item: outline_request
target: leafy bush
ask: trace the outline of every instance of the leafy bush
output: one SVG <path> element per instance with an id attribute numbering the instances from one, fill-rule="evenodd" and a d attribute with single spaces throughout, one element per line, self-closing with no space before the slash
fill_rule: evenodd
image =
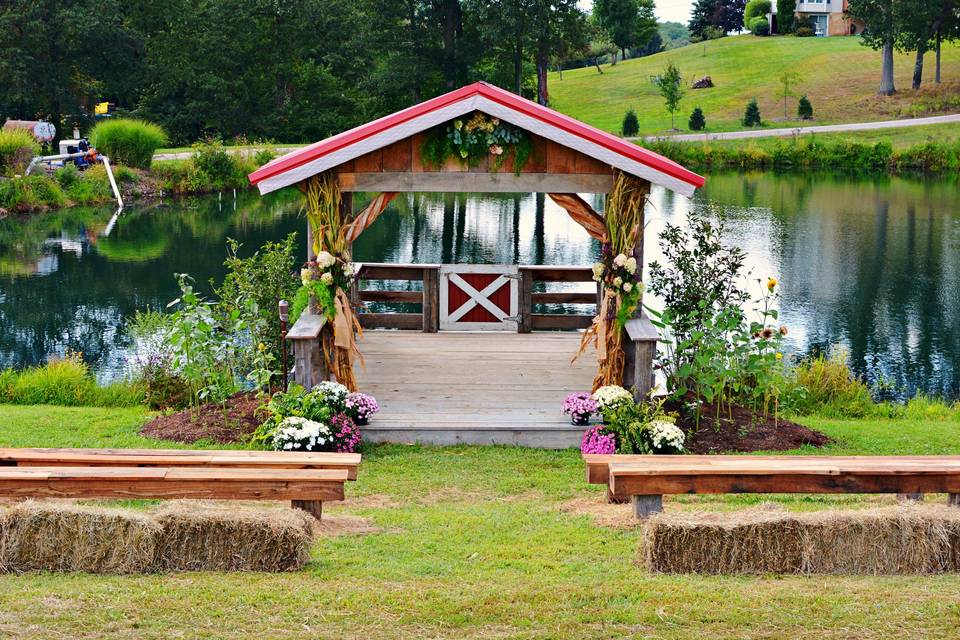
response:
<path id="1" fill-rule="evenodd" d="M 360 431 L 349 416 L 347 404 L 348 392 L 345 386 L 335 382 L 324 381 L 309 392 L 295 385 L 286 392 L 277 392 L 262 409 L 268 416 L 255 432 L 251 441 L 267 448 L 283 450 L 355 452 L 360 447 Z"/>
<path id="2" fill-rule="evenodd" d="M 777 32 L 781 34 L 786 34 L 792 32 L 794 28 L 794 16 L 796 12 L 796 0 L 777 0 L 777 11 L 776 15 L 777 27 Z"/>
<path id="3" fill-rule="evenodd" d="M 228 152 L 221 142 L 217 140 L 209 140 L 195 143 L 193 147 L 193 161 L 199 171 L 206 175 L 214 184 L 228 184 L 235 175 L 235 166 Z"/>
<path id="4" fill-rule="evenodd" d="M 633 109 L 629 109 L 626 113 L 623 119 L 621 129 L 622 135 L 625 137 L 633 137 L 638 135 L 639 131 L 639 124 L 637 116 Z"/>
<path id="5" fill-rule="evenodd" d="M 863 381 L 857 379 L 849 367 L 849 353 L 842 349 L 836 349 L 828 357 L 821 354 L 798 363 L 792 371 L 794 388 L 791 393 L 791 409 L 800 414 L 816 413 L 821 415 L 854 418 L 867 416 L 873 412 L 874 404 L 869 388 Z"/>
<path id="6" fill-rule="evenodd" d="M 190 387 L 176 372 L 173 367 L 173 354 L 166 340 L 173 326 L 173 316 L 155 311 L 136 311 L 135 316 L 127 321 L 126 332 L 135 346 L 131 372 L 145 385 L 145 400 L 149 407 L 155 409 L 181 409 L 190 405 Z"/>
<path id="7" fill-rule="evenodd" d="M 263 166 L 278 156 L 271 148 L 261 148 L 254 152 L 253 157 L 253 161 L 256 166 L 259 167 Z"/>
<path id="8" fill-rule="evenodd" d="M 758 102 L 754 97 L 747 105 L 742 122 L 743 125 L 748 127 L 761 126 L 761 117 Z"/>
<path id="9" fill-rule="evenodd" d="M 11 176 L 23 174 L 33 157 L 40 153 L 41 146 L 29 132 L 21 129 L 0 130 L 0 174 Z"/>
<path id="10" fill-rule="evenodd" d="M 161 188 L 166 191 L 180 194 L 193 193 L 201 193 L 231 188 L 249 188 L 247 175 L 257 168 L 253 161 L 238 154 L 228 154 L 218 143 L 210 150 L 204 142 L 203 148 L 190 159 L 184 160 L 169 160 L 156 162 L 151 169 L 151 173 L 158 178 Z M 198 166 L 198 154 L 200 164 L 219 173 L 219 177 L 213 177 Z M 228 171 L 223 157 L 230 166 Z M 215 150 L 218 144 L 221 151 Z"/>
<path id="11" fill-rule="evenodd" d="M 32 209 L 48 207 L 64 207 L 67 203 L 67 198 L 57 182 L 45 175 L 38 174 L 5 180 L 0 180 L 0 207 L 15 211 L 28 211 Z"/>
<path id="12" fill-rule="evenodd" d="M 770 0 L 751 0 L 744 6 L 743 23 L 745 28 L 753 31 L 754 21 L 758 18 L 762 18 L 766 21 L 766 15 L 772 13 L 772 5 Z"/>
<path id="13" fill-rule="evenodd" d="M 107 407 L 136 406 L 143 402 L 145 389 L 139 384 L 127 382 L 118 382 L 105 386 L 98 385 L 79 355 L 71 354 L 67 358 L 52 360 L 45 365 L 17 371 L 9 370 L 0 373 L 0 402 L 25 405 L 44 404 L 71 406 L 102 406 Z"/>
<path id="14" fill-rule="evenodd" d="M 595 428 L 588 430 L 590 438 L 585 437 L 581 447 L 608 446 L 610 436 L 613 437 L 616 453 L 635 454 L 674 454 L 683 452 L 684 434 L 675 424 L 675 418 L 663 410 L 664 401 L 651 401 L 635 402 L 629 393 L 620 387 L 600 387 L 594 394 L 594 398 L 600 405 L 604 423 L 599 429 Z M 623 399 L 610 403 L 602 402 L 605 395 L 615 394 Z M 585 454 L 592 451 L 584 449 Z"/>
<path id="15" fill-rule="evenodd" d="M 751 20 L 749 29 L 754 36 L 766 36 L 770 35 L 770 28 L 769 23 L 766 17 L 758 17 Z"/>
<path id="16" fill-rule="evenodd" d="M 811 103 L 807 96 L 804 95 L 799 98 L 798 104 L 797 117 L 803 120 L 809 120 L 813 118 L 813 108 Z"/>
<path id="17" fill-rule="evenodd" d="M 706 129 L 706 121 L 702 110 L 699 106 L 694 108 L 689 119 L 688 125 L 690 130 L 699 131 Z"/>
<path id="18" fill-rule="evenodd" d="M 160 126 L 145 121 L 132 119 L 108 119 L 100 122 L 94 127 L 89 136 L 91 144 L 107 156 L 115 163 L 145 169 L 150 168 L 155 151 L 167 142 L 167 135 Z"/>
<path id="19" fill-rule="evenodd" d="M 812 37 L 816 34 L 814 28 L 806 26 L 797 27 L 794 32 L 797 37 Z"/>

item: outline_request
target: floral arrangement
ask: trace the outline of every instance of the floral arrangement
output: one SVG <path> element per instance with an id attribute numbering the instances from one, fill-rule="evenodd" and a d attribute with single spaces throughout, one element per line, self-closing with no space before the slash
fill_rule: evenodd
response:
<path id="1" fill-rule="evenodd" d="M 379 405 L 374 397 L 366 394 L 355 392 L 348 395 L 345 400 L 345 411 L 350 416 L 359 424 L 366 424 L 372 414 L 379 411 Z"/>
<path id="2" fill-rule="evenodd" d="M 562 407 L 563 413 L 571 416 L 573 423 L 583 425 L 587 424 L 589 417 L 599 409 L 598 403 L 589 393 L 581 392 L 575 392 L 567 396 L 564 401 Z"/>
<path id="3" fill-rule="evenodd" d="M 529 158 L 532 150 L 532 141 L 524 131 L 500 120 L 480 112 L 475 112 L 468 120 L 458 119 L 435 128 L 428 133 L 420 149 L 421 160 L 428 166 L 439 167 L 443 166 L 449 157 L 453 157 L 470 166 L 476 166 L 485 158 L 489 158 L 491 170 L 495 171 L 501 167 L 506 157 L 513 151 L 513 169 L 518 175 Z"/>
<path id="4" fill-rule="evenodd" d="M 337 257 L 327 251 L 321 251 L 314 260 L 306 262 L 300 272 L 301 286 L 293 300 L 291 311 L 291 317 L 295 319 L 304 311 L 309 304 L 312 294 L 322 314 L 332 323 L 336 315 L 336 295 L 338 290 L 348 291 L 352 284 L 354 276 L 354 269 L 353 264 Z"/>
<path id="5" fill-rule="evenodd" d="M 685 439 L 685 435 L 683 431 L 673 423 L 663 420 L 656 420 L 648 424 L 648 428 L 652 446 L 656 452 L 670 452 L 674 451 L 679 452 L 683 450 Z"/>
<path id="6" fill-rule="evenodd" d="M 325 380 L 309 392 L 296 385 L 286 392 L 278 392 L 258 411 L 266 414 L 266 418 L 253 434 L 252 441 L 265 447 L 277 450 L 354 452 L 361 444 L 360 431 L 350 414 L 347 405 L 348 392 L 345 385 Z"/>
<path id="7" fill-rule="evenodd" d="M 631 393 L 622 387 L 615 385 L 608 385 L 599 388 L 592 393 L 592 398 L 597 404 L 600 411 L 604 412 L 625 403 L 634 401 Z"/>
<path id="8" fill-rule="evenodd" d="M 603 284 L 605 289 L 609 290 L 620 299 L 620 303 L 616 310 L 615 315 L 617 324 L 620 328 L 632 317 L 638 305 L 643 288 L 643 284 L 638 278 L 639 265 L 636 257 L 621 253 L 614 255 L 609 244 L 604 244 L 601 249 L 601 260 L 593 265 L 593 280 Z"/>
<path id="9" fill-rule="evenodd" d="M 616 441 L 614 435 L 606 432 L 603 425 L 597 425 L 587 430 L 584 434 L 581 443 L 581 453 L 586 454 L 612 454 L 616 452 Z"/>

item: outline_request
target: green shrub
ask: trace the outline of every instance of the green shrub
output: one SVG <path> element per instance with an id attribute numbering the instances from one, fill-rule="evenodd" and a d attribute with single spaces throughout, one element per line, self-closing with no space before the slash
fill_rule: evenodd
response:
<path id="1" fill-rule="evenodd" d="M 120 382 L 105 386 L 99 386 L 81 359 L 75 356 L 53 360 L 42 366 L 34 367 L 20 371 L 8 370 L 0 374 L 0 402 L 25 405 L 44 404 L 70 406 L 102 406 L 111 407 L 140 405 L 143 401 L 144 391 L 140 385 L 126 382 Z"/>
<path id="2" fill-rule="evenodd" d="M 213 183 L 228 183 L 235 175 L 235 167 L 230 155 L 220 141 L 210 140 L 193 144 L 193 160 L 198 170 L 204 173 Z"/>
<path id="3" fill-rule="evenodd" d="M 630 137 L 637 136 L 639 132 L 639 122 L 636 114 L 633 109 L 629 109 L 625 114 L 622 122 L 621 129 L 622 135 L 625 137 Z"/>
<path id="4" fill-rule="evenodd" d="M 34 209 L 48 207 L 64 207 L 67 203 L 67 198 L 57 182 L 45 175 L 31 175 L 13 179 L 0 181 L 0 207 L 15 211 L 28 211 Z"/>
<path id="5" fill-rule="evenodd" d="M 807 96 L 803 94 L 800 98 L 798 102 L 797 117 L 803 120 L 809 120 L 813 118 L 813 108 L 811 103 Z"/>
<path id="6" fill-rule="evenodd" d="M 129 119 L 112 119 L 99 122 L 90 133 L 91 144 L 107 156 L 115 163 L 146 169 L 150 167 L 155 151 L 166 143 L 167 137 L 163 129 L 158 125 L 144 121 Z"/>
<path id="7" fill-rule="evenodd" d="M 770 35 L 770 28 L 769 23 L 766 17 L 757 17 L 752 20 L 749 28 L 753 35 L 758 36 L 766 36 Z"/>
<path id="8" fill-rule="evenodd" d="M 29 132 L 21 129 L 13 130 L 0 130 L 0 173 L 11 176 L 23 174 L 33 157 L 39 154 L 41 149 L 40 145 Z"/>
<path id="9" fill-rule="evenodd" d="M 748 104 L 745 110 L 744 116 L 742 121 L 743 125 L 748 127 L 761 126 L 761 116 L 757 100 L 754 97 Z"/>
<path id="10" fill-rule="evenodd" d="M 815 35 L 815 30 L 811 27 L 805 26 L 795 28 L 795 35 L 798 37 L 811 37 Z"/>
<path id="11" fill-rule="evenodd" d="M 694 108 L 689 119 L 688 125 L 690 130 L 697 131 L 701 131 L 705 129 L 706 125 L 706 121 L 702 110 L 699 106 Z"/>
<path id="12" fill-rule="evenodd" d="M 848 364 L 849 354 L 844 350 L 836 349 L 827 357 L 821 354 L 801 362 L 793 369 L 794 382 L 796 386 L 791 396 L 791 409 L 802 414 L 815 413 L 828 416 L 857 418 L 867 416 L 874 412 L 874 403 L 868 386 L 854 375 Z"/>
<path id="13" fill-rule="evenodd" d="M 276 158 L 277 154 L 271 149 L 267 148 L 257 149 L 253 155 L 253 160 L 257 167 L 261 167 Z"/>
<path id="14" fill-rule="evenodd" d="M 781 34 L 786 34 L 792 32 L 794 28 L 794 16 L 796 12 L 796 0 L 777 0 L 777 11 L 776 15 L 777 23 L 777 32 Z"/>
<path id="15" fill-rule="evenodd" d="M 770 0 L 750 0 L 744 7 L 743 21 L 744 27 L 752 31 L 754 22 L 758 18 L 763 18 L 766 22 L 766 15 L 772 12 L 772 5 Z"/>

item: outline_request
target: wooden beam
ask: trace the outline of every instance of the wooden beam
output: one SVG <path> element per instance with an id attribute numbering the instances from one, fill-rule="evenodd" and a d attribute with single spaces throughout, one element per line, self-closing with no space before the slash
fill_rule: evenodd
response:
<path id="1" fill-rule="evenodd" d="M 611 175 L 587 174 L 568 174 L 524 173 L 518 176 L 512 173 L 430 172 L 405 172 L 361 173 L 338 173 L 340 187 L 343 192 L 450 192 L 458 193 L 469 192 L 500 193 L 534 192 L 555 193 L 609 193 L 614 181 Z"/>
<path id="2" fill-rule="evenodd" d="M 423 330 L 423 315 L 420 313 L 359 313 L 357 316 L 363 328 L 367 329 L 376 328 L 416 330 Z"/>
<path id="3" fill-rule="evenodd" d="M 588 327 L 592 324 L 594 316 L 590 315 L 573 315 L 551 314 L 530 314 L 530 324 L 532 329 L 584 329 Z"/>

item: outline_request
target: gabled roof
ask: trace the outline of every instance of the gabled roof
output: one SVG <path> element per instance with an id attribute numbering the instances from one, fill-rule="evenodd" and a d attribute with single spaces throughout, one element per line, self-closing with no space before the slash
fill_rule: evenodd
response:
<path id="1" fill-rule="evenodd" d="M 579 152 L 634 176 L 640 177 L 689 197 L 706 182 L 703 177 L 660 155 L 507 91 L 484 82 L 477 82 L 328 138 L 275 159 L 251 174 L 248 179 L 264 194 L 298 182 L 363 155 L 473 111 L 480 111 Z"/>

